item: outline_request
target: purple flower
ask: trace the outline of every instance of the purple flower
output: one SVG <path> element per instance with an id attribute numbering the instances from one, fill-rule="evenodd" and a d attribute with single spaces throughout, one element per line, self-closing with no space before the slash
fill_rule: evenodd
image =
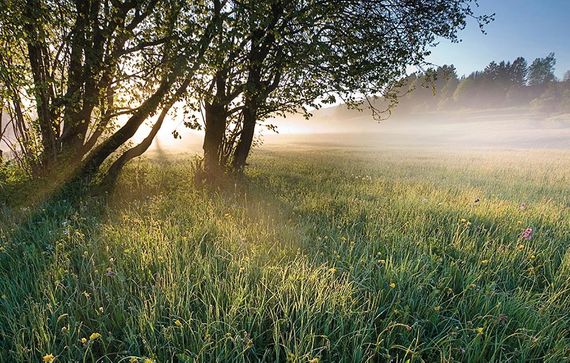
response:
<path id="1" fill-rule="evenodd" d="M 529 227 L 522 232 L 521 237 L 523 239 L 528 241 L 532 239 L 533 233 L 533 229 Z"/>
<path id="2" fill-rule="evenodd" d="M 105 275 L 109 277 L 113 277 L 117 274 L 113 271 L 111 271 L 113 270 L 109 267 L 106 272 Z"/>

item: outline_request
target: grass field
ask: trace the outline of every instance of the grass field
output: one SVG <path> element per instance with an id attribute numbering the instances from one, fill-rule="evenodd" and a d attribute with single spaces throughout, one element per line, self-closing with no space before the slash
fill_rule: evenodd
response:
<path id="1" fill-rule="evenodd" d="M 392 361 L 407 362 L 570 361 L 570 151 L 473 151 L 461 153 L 419 150 L 355 151 L 341 148 L 328 150 L 269 151 L 253 156 L 247 179 L 219 192 L 197 188 L 192 183 L 192 160 L 186 156 L 167 161 L 147 160 L 131 164 L 113 193 L 102 197 L 83 196 L 77 204 L 66 199 L 35 207 L 3 205 L 0 217 L 0 362 L 52 360 L 63 362 L 77 361 L 124 362 L 260 361 L 329 362 Z M 530 241 L 520 236 L 526 227 L 534 229 Z"/>

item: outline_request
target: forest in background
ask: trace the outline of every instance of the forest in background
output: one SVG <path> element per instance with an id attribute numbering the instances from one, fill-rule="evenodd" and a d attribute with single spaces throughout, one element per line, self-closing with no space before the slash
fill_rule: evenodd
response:
<path id="1" fill-rule="evenodd" d="M 482 70 L 473 72 L 466 76 L 459 76 L 454 65 L 444 65 L 421 72 L 416 72 L 406 77 L 395 91 L 401 95 L 396 109 L 398 114 L 417 113 L 436 111 L 475 109 L 480 110 L 513 107 L 529 108 L 533 111 L 553 114 L 570 112 L 570 71 L 567 71 L 561 80 L 557 79 L 554 73 L 556 62 L 555 54 L 551 53 L 543 58 L 537 58 L 529 65 L 525 58 L 519 57 L 512 61 L 492 61 Z"/>

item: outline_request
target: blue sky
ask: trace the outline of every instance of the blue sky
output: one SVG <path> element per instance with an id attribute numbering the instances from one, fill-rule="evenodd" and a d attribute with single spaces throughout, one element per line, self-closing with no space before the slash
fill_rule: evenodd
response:
<path id="1" fill-rule="evenodd" d="M 475 70 L 482 70 L 490 61 L 512 60 L 519 56 L 524 56 L 529 64 L 537 57 L 544 57 L 550 52 L 555 52 L 557 60 L 556 69 L 556 74 L 560 79 L 566 71 L 570 69 L 570 0 L 479 0 L 480 7 L 476 9 L 476 13 L 495 13 L 495 21 L 486 27 L 487 35 L 482 34 L 475 21 L 471 21 L 466 29 L 459 34 L 463 42 L 455 44 L 443 39 L 433 51 L 429 61 L 437 65 L 454 64 L 458 70 L 459 75 L 468 74 Z"/>

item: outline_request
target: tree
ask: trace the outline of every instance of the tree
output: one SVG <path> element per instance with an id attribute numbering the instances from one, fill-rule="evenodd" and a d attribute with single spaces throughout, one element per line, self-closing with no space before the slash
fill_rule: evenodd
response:
<path id="1" fill-rule="evenodd" d="M 128 142 L 145 120 L 153 116 L 161 106 L 164 113 L 169 111 L 173 96 L 180 97 L 180 90 L 187 88 L 187 83 L 204 63 L 204 56 L 223 11 L 221 1 L 191 3 L 183 0 L 72 0 L 15 0 L 1 2 L 4 10 L 0 16 L 2 51 L 0 58 L 0 83 L 6 92 L 8 109 L 12 121 L 19 129 L 18 142 L 33 154 L 28 163 L 33 174 L 40 175 L 56 171 L 71 175 L 89 176 L 97 172 L 105 161 Z M 118 159 L 123 160 L 138 153 L 131 150 Z M 119 123 L 119 117 L 127 120 Z"/>
<path id="2" fill-rule="evenodd" d="M 370 97 L 382 95 L 393 103 L 397 96 L 389 90 L 406 74 L 407 65 L 421 66 L 438 36 L 455 40 L 457 30 L 465 26 L 465 17 L 474 16 L 481 23 L 489 22 L 490 16 L 475 16 L 471 8 L 473 1 L 424 0 L 420 1 L 354 0 L 326 0 L 298 1 L 267 0 L 263 1 L 237 1 L 227 3 L 240 16 L 230 17 L 215 38 L 223 54 L 213 57 L 217 60 L 205 82 L 203 104 L 205 119 L 204 161 L 206 171 L 223 169 L 229 160 L 236 171 L 242 171 L 250 151 L 256 124 L 276 114 L 301 110 L 309 117 L 306 106 L 320 107 L 324 104 L 336 102 L 339 98 L 352 107 L 367 107 L 377 112 Z"/>
<path id="3" fill-rule="evenodd" d="M 550 53 L 547 57 L 543 58 L 536 58 L 530 66 L 528 70 L 528 82 L 530 86 L 540 86 L 555 81 L 556 78 L 554 74 L 554 70 L 556 62 L 554 53 Z"/>
<path id="4" fill-rule="evenodd" d="M 528 68 L 527 62 L 524 57 L 517 57 L 513 62 L 509 70 L 509 79 L 513 85 L 521 87 L 526 85 L 527 78 Z"/>

